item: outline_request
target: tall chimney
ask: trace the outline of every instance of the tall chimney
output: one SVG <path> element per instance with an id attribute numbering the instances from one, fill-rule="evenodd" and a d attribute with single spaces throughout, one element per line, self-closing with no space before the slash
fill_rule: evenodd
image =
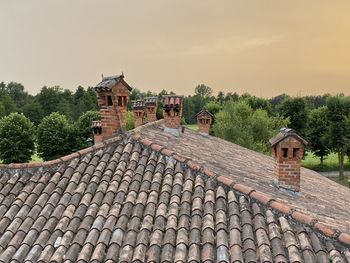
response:
<path id="1" fill-rule="evenodd" d="M 300 192 L 300 175 L 301 161 L 304 153 L 304 149 L 307 144 L 306 140 L 297 135 L 292 129 L 282 128 L 278 134 L 274 137 L 269 140 L 269 143 L 272 148 L 272 153 L 275 160 L 274 167 L 275 181 L 278 187 L 296 192 Z"/>
<path id="2" fill-rule="evenodd" d="M 101 142 L 103 140 L 102 133 L 102 126 L 101 121 L 92 121 L 92 125 L 91 127 L 93 131 L 94 138 L 94 142 L 95 144 Z"/>
<path id="3" fill-rule="evenodd" d="M 211 123 L 212 123 L 213 116 L 209 111 L 205 110 L 202 110 L 196 114 L 196 116 L 198 127 L 199 132 L 206 135 L 209 135 Z"/>
<path id="4" fill-rule="evenodd" d="M 183 96 L 173 95 L 164 95 L 163 98 L 163 115 L 165 122 L 165 131 L 170 133 L 176 136 L 179 136 L 180 132 L 179 130 L 181 122 L 183 106 Z"/>
<path id="5" fill-rule="evenodd" d="M 100 109 L 101 121 L 101 141 L 112 136 L 120 130 L 123 131 L 126 127 L 126 122 L 127 104 L 129 96 L 129 92 L 133 89 L 124 81 L 124 74 L 119 76 L 103 77 L 102 81 L 96 85 L 95 89 L 98 99 L 98 104 Z"/>
<path id="6" fill-rule="evenodd" d="M 142 100 L 137 100 L 132 103 L 132 107 L 134 116 L 134 124 L 135 128 L 141 126 L 143 124 L 144 114 L 144 106 L 145 108 L 144 101 Z"/>
<path id="7" fill-rule="evenodd" d="M 157 107 L 158 101 L 157 97 L 147 97 L 144 99 L 145 105 L 145 111 L 147 119 L 147 122 L 153 122 L 157 120 L 156 114 L 157 112 Z"/>

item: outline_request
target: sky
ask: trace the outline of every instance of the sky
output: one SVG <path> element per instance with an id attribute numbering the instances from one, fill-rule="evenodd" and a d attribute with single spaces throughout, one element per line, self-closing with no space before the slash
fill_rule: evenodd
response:
<path id="1" fill-rule="evenodd" d="M 73 90 L 78 86 L 94 86 L 105 76 L 124 73 L 126 82 L 143 91 L 159 92 L 163 89 L 186 95 L 192 94 L 196 85 L 204 83 L 212 88 L 215 94 L 220 91 L 228 92 L 249 93 L 257 96 L 270 97 L 285 93 L 295 96 L 344 93 L 350 96 L 350 1 L 296 0 L 249 0 L 210 0 L 149 0 L 145 1 L 127 0 L 29 0 L 0 0 L 0 81 L 14 81 L 22 83 L 31 94 L 36 94 L 44 86 L 59 86 Z"/>

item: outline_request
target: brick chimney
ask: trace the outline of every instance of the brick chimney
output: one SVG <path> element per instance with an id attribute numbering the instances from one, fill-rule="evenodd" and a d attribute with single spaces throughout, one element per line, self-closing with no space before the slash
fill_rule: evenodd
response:
<path id="1" fill-rule="evenodd" d="M 282 128 L 278 134 L 274 137 L 269 140 L 269 143 L 272 148 L 272 153 L 275 160 L 274 169 L 275 177 L 275 181 L 278 187 L 296 192 L 300 192 L 300 175 L 301 161 L 304 153 L 304 149 L 307 144 L 306 140 L 297 135 L 292 129 Z"/>
<path id="2" fill-rule="evenodd" d="M 208 111 L 206 110 L 202 110 L 196 114 L 196 116 L 198 127 L 199 132 L 206 135 L 209 135 L 210 127 L 213 119 L 213 115 Z"/>
<path id="3" fill-rule="evenodd" d="M 102 135 L 102 126 L 101 121 L 93 121 L 92 124 L 91 129 L 92 127 L 94 138 L 94 143 L 98 143 L 102 141 L 103 140 Z"/>
<path id="4" fill-rule="evenodd" d="M 95 90 L 98 98 L 98 104 L 100 109 L 101 121 L 101 136 L 103 140 L 114 135 L 116 132 L 125 130 L 126 122 L 127 104 L 131 87 L 126 83 L 124 79 L 124 75 L 118 75 L 120 76 L 103 77 L 101 82 L 95 86 Z"/>
<path id="5" fill-rule="evenodd" d="M 147 97 L 144 99 L 145 105 L 145 111 L 147 119 L 147 122 L 153 122 L 157 120 L 156 114 L 157 112 L 157 107 L 158 101 L 157 97 Z"/>
<path id="6" fill-rule="evenodd" d="M 135 128 L 141 126 L 143 123 L 144 115 L 145 113 L 144 108 L 145 110 L 145 105 L 144 100 L 137 100 L 132 103 L 132 107 L 134 116 L 134 124 Z"/>
<path id="7" fill-rule="evenodd" d="M 164 95 L 163 98 L 163 115 L 165 122 L 165 131 L 171 133 L 176 136 L 179 136 L 180 133 L 179 130 L 181 122 L 182 114 L 183 106 L 182 108 L 183 102 L 183 96 L 173 95 Z"/>

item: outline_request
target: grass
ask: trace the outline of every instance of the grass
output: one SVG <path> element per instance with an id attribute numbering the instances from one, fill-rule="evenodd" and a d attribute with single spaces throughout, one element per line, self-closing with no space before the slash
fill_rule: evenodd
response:
<path id="1" fill-rule="evenodd" d="M 329 179 L 340 184 L 344 186 L 349 187 L 349 181 L 348 181 L 350 177 L 346 176 L 345 175 L 343 180 L 339 180 L 339 178 L 337 177 L 328 177 L 328 179 Z"/>
<path id="2" fill-rule="evenodd" d="M 310 152 L 307 152 L 305 157 L 302 161 L 302 166 L 316 171 L 336 171 L 339 169 L 338 166 L 338 157 L 336 153 L 332 153 L 325 157 L 323 166 L 320 165 L 320 161 L 319 157 L 315 156 Z M 345 170 L 349 170 L 349 162 L 348 158 L 346 158 L 345 163 Z"/>
<path id="3" fill-rule="evenodd" d="M 192 130 L 196 130 L 197 132 L 198 128 L 198 125 L 196 124 L 187 124 L 189 125 L 185 125 L 185 127 L 191 129 Z"/>

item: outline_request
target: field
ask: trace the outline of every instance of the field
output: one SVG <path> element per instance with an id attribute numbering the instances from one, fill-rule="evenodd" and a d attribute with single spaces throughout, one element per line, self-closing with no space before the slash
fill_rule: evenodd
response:
<path id="1" fill-rule="evenodd" d="M 320 159 L 312 154 L 311 152 L 306 152 L 306 156 L 302 162 L 302 166 L 316 171 L 337 171 L 338 169 L 338 158 L 336 153 L 332 153 L 326 157 L 325 158 L 323 166 L 321 167 L 320 163 Z M 345 158 L 345 170 L 349 170 L 349 162 L 348 158 Z"/>

